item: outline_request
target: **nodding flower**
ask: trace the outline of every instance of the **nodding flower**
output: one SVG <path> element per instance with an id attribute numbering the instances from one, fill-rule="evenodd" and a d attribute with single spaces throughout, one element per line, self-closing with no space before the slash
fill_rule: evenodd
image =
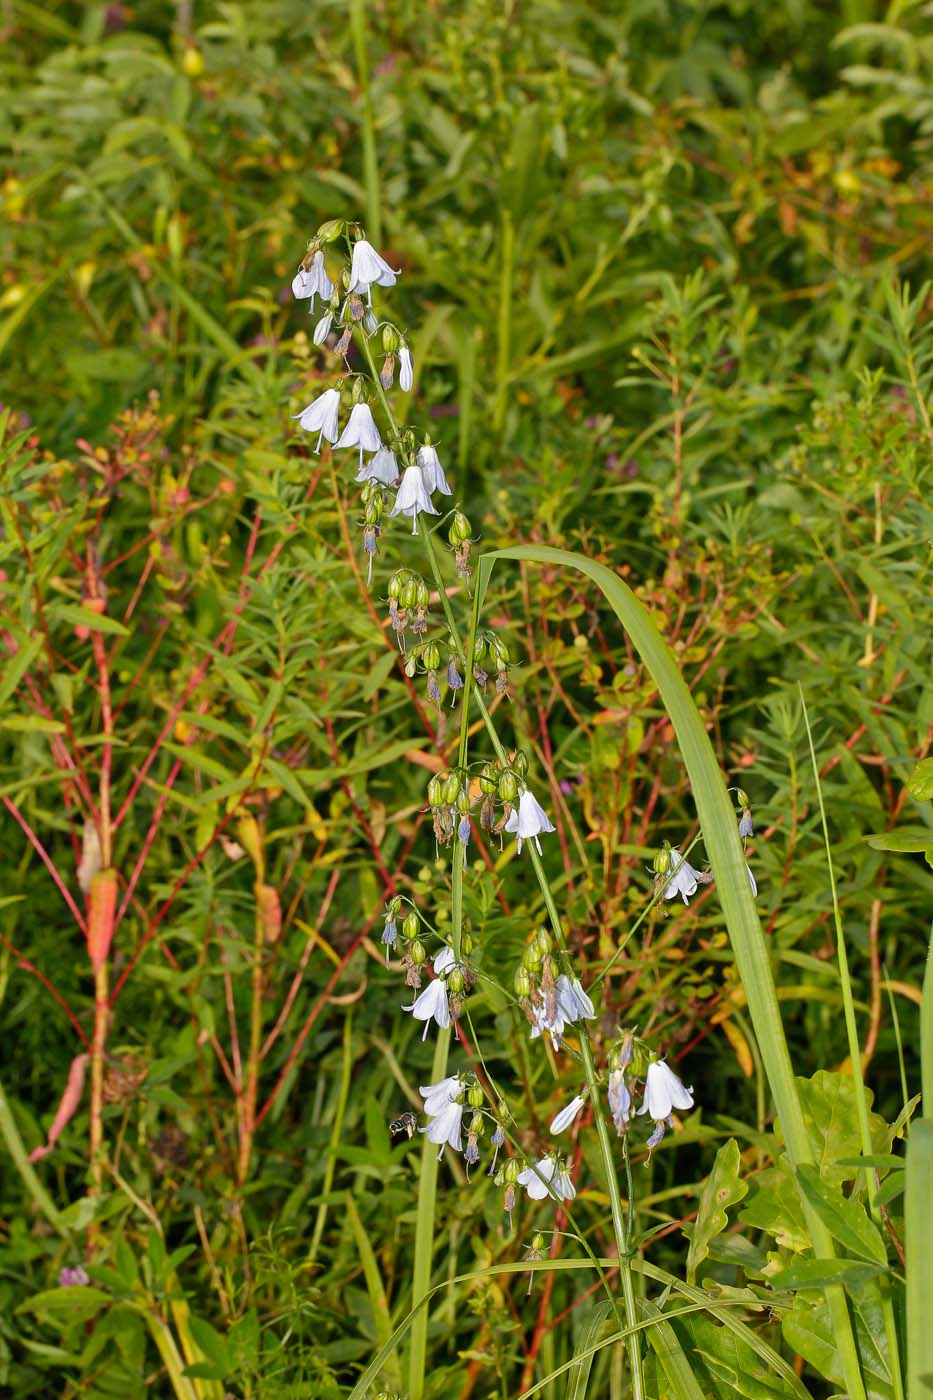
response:
<path id="1" fill-rule="evenodd" d="M 573 1200 L 576 1194 L 576 1189 L 568 1171 L 561 1167 L 559 1159 L 553 1154 L 548 1154 L 520 1172 L 516 1179 L 517 1184 L 524 1186 L 530 1199 L 539 1200 L 551 1195 L 555 1200 Z"/>
<path id="2" fill-rule="evenodd" d="M 541 849 L 538 834 L 549 833 L 555 830 L 546 813 L 529 789 L 525 789 L 520 795 L 518 808 L 513 808 L 504 826 L 505 831 L 516 835 L 518 852 L 521 852 L 523 841 L 532 838 L 540 855 Z"/>
<path id="3" fill-rule="evenodd" d="M 417 533 L 417 515 L 422 512 L 438 515 L 439 511 L 433 506 L 421 469 L 416 466 L 408 466 L 404 472 L 390 516 L 402 514 L 412 517 L 412 534 Z"/>
<path id="4" fill-rule="evenodd" d="M 393 286 L 400 272 L 392 269 L 367 240 L 361 239 L 354 244 L 352 256 L 351 275 L 348 292 L 365 292 L 371 305 L 371 285 Z"/>
<path id="5" fill-rule="evenodd" d="M 311 299 L 311 306 L 309 310 L 313 308 L 315 295 L 319 296 L 327 303 L 333 294 L 333 284 L 325 271 L 323 254 L 320 250 L 315 253 L 309 268 L 300 267 L 291 284 L 293 294 L 296 299 Z"/>
<path id="6" fill-rule="evenodd" d="M 361 401 L 352 407 L 349 419 L 339 439 L 335 444 L 336 448 L 359 446 L 359 467 L 363 467 L 363 451 L 376 452 L 383 445 L 369 405 Z"/>
<path id="7" fill-rule="evenodd" d="M 338 435 L 338 418 L 340 403 L 340 392 L 333 388 L 327 390 L 311 403 L 299 414 L 293 416 L 299 420 L 299 427 L 310 432 L 318 431 L 318 439 L 315 451 L 320 452 L 322 438 L 335 445 Z"/>

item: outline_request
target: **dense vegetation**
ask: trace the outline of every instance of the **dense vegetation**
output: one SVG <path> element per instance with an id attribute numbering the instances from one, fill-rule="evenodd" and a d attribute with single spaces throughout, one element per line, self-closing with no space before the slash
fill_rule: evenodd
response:
<path id="1" fill-rule="evenodd" d="M 401 1010 L 409 989 L 379 939 L 392 898 L 414 901 L 426 931 L 461 938 L 452 850 L 435 844 L 425 784 L 456 766 L 461 707 L 430 700 L 423 659 L 406 673 L 389 619 L 389 577 L 426 566 L 406 523 L 385 519 L 369 587 L 354 452 L 323 450 L 293 420 L 339 369 L 289 283 L 318 227 L 355 219 L 401 277 L 373 301 L 410 340 L 414 392 L 390 394 L 400 431 L 431 432 L 471 532 L 474 570 L 482 552 L 523 544 L 577 551 L 628 583 L 677 660 L 728 784 L 747 793 L 756 830 L 747 847 L 788 1046 L 820 1169 L 796 1183 L 834 1229 L 866 1396 L 900 1400 L 903 1349 L 904 1142 L 918 1108 L 933 822 L 930 566 L 933 336 L 929 285 L 933 48 L 921 4 L 634 4 L 191 3 L 11 4 L 3 8 L 0 569 L 0 1390 L 18 1396 L 347 1396 L 415 1304 L 424 1274 L 439 1291 L 377 1367 L 368 1394 L 633 1394 L 630 1351 L 613 1339 L 618 1274 L 606 1178 L 588 1108 L 564 1143 L 578 1191 L 571 1226 L 558 1203 L 519 1196 L 510 1225 L 485 1134 L 478 1166 L 388 1130 L 437 1071 L 436 1040 Z M 584 575 L 528 559 L 496 564 L 481 625 L 507 654 L 510 698 L 487 696 L 509 758 L 518 753 L 555 826 L 541 857 L 579 973 L 599 1006 L 587 1033 L 598 1052 L 632 1029 L 693 1085 L 695 1103 L 651 1154 L 632 1130 L 635 1236 L 647 1395 L 750 1397 L 853 1393 L 775 1109 L 766 1056 L 714 883 L 683 902 L 657 898 L 650 865 L 667 841 L 703 868 L 712 857 L 668 704 L 608 598 Z M 548 1122 L 582 1084 L 573 1034 L 561 1055 L 529 1032 L 513 991 L 516 969 L 549 911 L 526 856 L 475 819 L 461 899 L 481 978 L 466 1000 L 457 1055 L 509 1100 L 508 1158 L 547 1151 Z M 435 537 L 451 608 L 466 629 L 472 600 L 450 554 L 446 518 Z M 698 1310 L 658 1324 L 670 1277 L 700 1289 Z M 872 1163 L 859 1130 L 857 1060 L 870 1090 Z M 470 763 L 493 758 L 474 712 Z M 428 574 L 444 664 L 451 636 Z"/>

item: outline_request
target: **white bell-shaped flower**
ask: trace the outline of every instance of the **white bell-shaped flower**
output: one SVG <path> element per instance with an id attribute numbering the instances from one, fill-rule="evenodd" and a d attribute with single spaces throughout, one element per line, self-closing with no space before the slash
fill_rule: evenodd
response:
<path id="1" fill-rule="evenodd" d="M 448 995 L 445 981 L 440 977 L 435 977 L 410 1005 L 401 1008 L 412 1013 L 414 1019 L 425 1022 L 422 1038 L 425 1041 L 432 1018 L 439 1028 L 446 1029 L 450 1024 L 450 1017 Z"/>
<path id="2" fill-rule="evenodd" d="M 557 1001 L 565 1020 L 569 1022 L 574 1022 L 580 1019 L 595 1019 L 595 1012 L 592 1001 L 585 992 L 578 978 L 569 978 L 564 974 L 559 974 L 556 983 Z"/>
<path id="3" fill-rule="evenodd" d="M 410 348 L 404 344 L 398 349 L 399 373 L 399 384 L 401 389 L 406 392 L 410 392 L 413 386 L 413 363 Z"/>
<path id="4" fill-rule="evenodd" d="M 300 267 L 292 282 L 292 291 L 296 299 L 307 299 L 319 295 L 325 302 L 330 300 L 333 290 L 333 284 L 325 271 L 323 254 L 320 250 L 314 255 L 310 268 Z"/>
<path id="5" fill-rule="evenodd" d="M 529 1197 L 534 1200 L 540 1200 L 549 1195 L 558 1200 L 572 1200 L 575 1196 L 576 1190 L 569 1173 L 561 1169 L 558 1161 L 554 1154 L 548 1154 L 520 1172 L 516 1179 L 517 1184 L 524 1186 Z"/>
<path id="6" fill-rule="evenodd" d="M 693 1107 L 692 1087 L 688 1089 L 664 1061 L 654 1061 L 648 1066 L 645 1085 L 643 1103 L 637 1111 L 639 1115 L 646 1113 L 656 1122 L 667 1120 L 671 1116 L 673 1109 L 687 1110 Z"/>
<path id="7" fill-rule="evenodd" d="M 369 299 L 371 285 L 392 286 L 396 282 L 399 272 L 391 268 L 367 240 L 361 239 L 354 244 L 351 267 L 351 276 L 348 292 L 365 292 Z"/>
<path id="8" fill-rule="evenodd" d="M 529 789 L 525 789 L 520 795 L 518 808 L 513 808 L 505 824 L 504 831 L 516 835 L 518 852 L 521 852 L 523 841 L 533 839 L 539 854 L 542 854 L 538 834 L 549 833 L 555 830 L 544 810 Z"/>
<path id="9" fill-rule="evenodd" d="M 664 898 L 669 900 L 680 894 L 685 905 L 689 903 L 689 899 L 696 891 L 701 880 L 701 873 L 692 867 L 676 848 L 671 848 L 669 854 L 670 863 L 664 884 Z"/>
<path id="10" fill-rule="evenodd" d="M 449 1144 L 455 1151 L 462 1151 L 461 1132 L 461 1124 L 464 1111 L 464 1104 L 448 1098 L 444 1104 L 440 1105 L 437 1112 L 431 1116 L 432 1120 L 427 1127 L 419 1130 L 425 1133 L 430 1141 L 440 1146 L 438 1159 L 442 1158 L 444 1146 Z M 431 1113 L 426 1104 L 426 1112 Z"/>
<path id="11" fill-rule="evenodd" d="M 395 453 L 383 444 L 367 462 L 360 465 L 356 479 L 359 483 L 371 479 L 378 481 L 387 486 L 393 485 L 399 478 L 399 473 Z"/>
<path id="12" fill-rule="evenodd" d="M 333 388 L 327 390 L 311 403 L 299 415 L 292 415 L 297 418 L 301 427 L 310 432 L 317 431 L 319 435 L 315 450 L 319 452 L 322 438 L 326 438 L 332 445 L 336 442 L 338 434 L 338 419 L 340 403 L 340 392 Z"/>
<path id="13" fill-rule="evenodd" d="M 352 407 L 349 419 L 335 446 L 337 448 L 359 446 L 359 465 L 363 466 L 363 451 L 374 452 L 381 448 L 382 442 L 369 405 L 361 401 Z"/>
<path id="14" fill-rule="evenodd" d="M 410 516 L 412 520 L 412 534 L 417 533 L 417 515 L 423 512 L 438 516 L 439 512 L 433 505 L 421 469 L 417 466 L 410 466 L 405 469 L 390 516 L 402 514 Z"/>
<path id="15" fill-rule="evenodd" d="M 452 496 L 453 492 L 448 483 L 436 449 L 430 444 L 421 446 L 417 454 L 417 462 L 422 472 L 426 486 L 429 491 L 439 490 L 443 494 Z"/>
<path id="16" fill-rule="evenodd" d="M 448 1103 L 456 1099 L 464 1085 L 460 1075 L 448 1076 L 434 1084 L 419 1087 L 419 1093 L 425 1101 L 424 1110 L 428 1116 L 434 1116 Z"/>
<path id="17" fill-rule="evenodd" d="M 550 1124 L 549 1130 L 552 1135 L 557 1135 L 565 1131 L 573 1123 L 586 1102 L 586 1095 L 576 1095 L 566 1106 L 555 1115 Z"/>
<path id="18" fill-rule="evenodd" d="M 453 951 L 449 945 L 443 945 L 433 960 L 435 974 L 440 975 L 450 970 L 455 964 L 456 960 Z"/>
<path id="19" fill-rule="evenodd" d="M 334 317 L 333 312 L 328 310 L 320 319 L 317 323 L 314 330 L 312 338 L 313 343 L 317 346 L 321 346 L 325 343 L 330 332 Z"/>

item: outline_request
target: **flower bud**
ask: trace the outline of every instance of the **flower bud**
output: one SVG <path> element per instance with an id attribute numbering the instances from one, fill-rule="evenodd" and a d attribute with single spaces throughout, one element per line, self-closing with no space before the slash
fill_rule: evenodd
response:
<path id="1" fill-rule="evenodd" d="M 548 930 L 542 927 L 537 930 L 532 941 L 532 945 L 536 950 L 541 958 L 547 956 L 551 951 L 553 944 L 553 940 L 551 935 Z"/>
<path id="2" fill-rule="evenodd" d="M 448 538 L 451 546 L 455 547 L 471 538 L 472 532 L 470 521 L 460 510 L 454 512 L 448 531 Z"/>
<path id="3" fill-rule="evenodd" d="M 488 796 L 495 794 L 497 790 L 499 773 L 495 766 L 491 763 L 487 763 L 482 769 L 479 780 L 481 791 Z"/>
<path id="4" fill-rule="evenodd" d="M 422 942 L 416 938 L 411 943 L 409 949 L 409 956 L 412 962 L 416 967 L 424 964 L 426 957 L 426 951 Z"/>
<path id="5" fill-rule="evenodd" d="M 469 813 L 471 809 L 471 800 L 469 792 L 467 788 L 461 788 L 456 799 L 456 805 L 459 812 L 464 813 Z"/>
<path id="6" fill-rule="evenodd" d="M 334 241 L 339 238 L 343 231 L 345 226 L 345 220 L 341 218 L 328 221 L 321 225 L 317 231 L 316 240 L 325 243 L 329 243 Z"/>
<path id="7" fill-rule="evenodd" d="M 424 665 L 428 670 L 435 671 L 439 668 L 440 662 L 440 654 L 439 649 L 436 643 L 432 642 L 426 645 L 423 649 L 422 657 Z"/>
<path id="8" fill-rule="evenodd" d="M 499 664 L 504 665 L 508 665 L 510 661 L 510 654 L 506 645 L 498 637 L 494 637 L 491 642 L 490 649 Z"/>
<path id="9" fill-rule="evenodd" d="M 417 657 L 413 654 L 406 659 L 404 668 L 405 674 L 409 679 L 413 679 L 417 673 Z"/>
<path id="10" fill-rule="evenodd" d="M 479 1137 L 483 1135 L 485 1127 L 484 1119 L 482 1113 L 475 1111 L 471 1118 L 468 1132 L 475 1137 Z M 472 1106 L 477 1107 L 474 1103 Z"/>
<path id="11" fill-rule="evenodd" d="M 473 653 L 474 659 L 478 662 L 482 661 L 486 654 L 487 650 L 487 644 L 485 638 L 480 634 L 475 640 Z"/>
<path id="12" fill-rule="evenodd" d="M 519 967 L 514 975 L 513 986 L 515 993 L 519 998 L 524 999 L 530 997 L 532 984 L 529 972 L 523 967 Z"/>
<path id="13" fill-rule="evenodd" d="M 435 808 L 441 806 L 444 801 L 443 789 L 444 785 L 442 779 L 437 775 L 433 775 L 428 783 L 427 792 L 428 803 L 430 807 Z"/>
<path id="14" fill-rule="evenodd" d="M 417 581 L 414 576 L 410 576 L 404 585 L 402 589 L 400 600 L 402 606 L 409 609 L 415 607 L 417 600 Z"/>
<path id="15" fill-rule="evenodd" d="M 412 908 L 406 915 L 402 925 L 403 933 L 409 939 L 415 939 L 420 929 L 420 920 L 416 911 Z"/>
<path id="16" fill-rule="evenodd" d="M 498 797 L 505 802 L 514 802 L 518 792 L 518 783 L 514 773 L 510 769 L 506 769 L 500 775 L 498 781 Z"/>
<path id="17" fill-rule="evenodd" d="M 383 327 L 382 337 L 383 349 L 387 352 L 394 352 L 399 347 L 399 337 L 395 328 L 389 324 Z"/>
<path id="18" fill-rule="evenodd" d="M 524 752 L 519 751 L 516 755 L 512 765 L 514 770 L 523 779 L 527 774 L 528 764 L 527 757 Z M 507 652 L 506 654 L 506 662 L 507 660 Z"/>
<path id="19" fill-rule="evenodd" d="M 539 1253 L 544 1250 L 545 1242 L 544 1235 L 540 1232 L 536 1232 L 532 1239 L 531 1246 L 532 1250 Z"/>
<path id="20" fill-rule="evenodd" d="M 416 582 L 416 605 L 424 607 L 428 605 L 430 597 L 430 592 L 425 580 L 421 577 L 417 577 Z"/>
<path id="21" fill-rule="evenodd" d="M 518 1158 L 513 1157 L 508 1159 L 504 1165 L 503 1170 L 504 1177 L 507 1183 L 511 1184 L 515 1182 L 522 1169 L 522 1164 Z"/>
<path id="22" fill-rule="evenodd" d="M 369 525 L 378 524 L 383 514 L 384 508 L 384 499 L 381 492 L 370 500 L 365 507 L 364 520 L 364 524 Z"/>
<path id="23" fill-rule="evenodd" d="M 522 955 L 522 966 L 535 973 L 540 967 L 543 957 L 534 942 L 527 945 Z"/>
<path id="24" fill-rule="evenodd" d="M 478 1109 L 482 1107 L 484 1100 L 483 1090 L 479 1084 L 473 1084 L 468 1091 L 467 1096 L 467 1101 L 470 1107 L 474 1109 Z"/>
<path id="25" fill-rule="evenodd" d="M 401 905 L 402 901 L 400 896 L 393 896 L 386 905 L 386 915 L 390 918 L 396 918 L 401 909 Z"/>
<path id="26" fill-rule="evenodd" d="M 397 601 L 400 600 L 405 580 L 406 570 L 398 570 L 391 577 L 388 584 L 388 597 Z"/>
<path id="27" fill-rule="evenodd" d="M 746 808 L 750 807 L 750 800 L 746 792 L 741 788 L 736 788 L 736 794 L 737 800 L 741 807 Z"/>
<path id="28" fill-rule="evenodd" d="M 451 993 L 458 994 L 464 990 L 465 984 L 465 977 L 462 969 L 458 966 L 454 966 L 447 975 L 446 980 L 448 988 Z"/>
<path id="29" fill-rule="evenodd" d="M 666 843 L 665 846 L 655 854 L 652 862 L 652 866 L 656 874 L 663 875 L 667 873 L 670 865 L 670 847 Z"/>
<path id="30" fill-rule="evenodd" d="M 471 935 L 467 933 L 463 933 L 461 941 L 461 950 L 464 956 L 468 956 L 473 952 L 474 946 L 474 941 Z"/>

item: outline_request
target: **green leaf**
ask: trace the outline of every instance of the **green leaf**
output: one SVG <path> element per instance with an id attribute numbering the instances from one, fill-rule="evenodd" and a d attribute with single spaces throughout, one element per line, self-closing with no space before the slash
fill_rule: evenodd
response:
<path id="1" fill-rule="evenodd" d="M 207 1375 L 206 1371 L 195 1371 L 193 1367 L 188 1370 L 189 1375 L 202 1375 L 210 1379 L 223 1379 L 232 1369 L 231 1355 L 226 1341 L 206 1320 L 191 1314 L 186 1321 L 193 1339 L 212 1369 L 220 1374 Z"/>
<path id="2" fill-rule="evenodd" d="M 730 1138 L 717 1152 L 713 1167 L 704 1184 L 700 1197 L 696 1221 L 693 1227 L 687 1259 L 688 1282 L 695 1283 L 697 1267 L 708 1257 L 710 1241 L 722 1232 L 728 1224 L 727 1208 L 747 1196 L 748 1185 L 739 1178 L 740 1156 L 736 1140 Z"/>
<path id="3" fill-rule="evenodd" d="M 89 631 L 126 637 L 130 635 L 129 629 L 113 618 L 76 604 L 58 603 L 49 608 L 49 613 L 58 621 L 62 621 L 86 627 Z"/>
<path id="4" fill-rule="evenodd" d="M 113 1302 L 111 1295 L 98 1288 L 88 1285 L 75 1285 L 43 1291 L 17 1306 L 16 1312 L 31 1312 L 45 1316 L 52 1322 L 63 1327 L 76 1322 L 84 1323 Z"/>
<path id="5" fill-rule="evenodd" d="M 906 853 L 927 851 L 933 847 L 933 829 L 917 826 L 895 827 L 892 831 L 867 835 L 863 838 L 869 846 L 876 850 Z"/>
<path id="6" fill-rule="evenodd" d="M 0 720 L 0 728 L 14 732 L 23 733 L 65 733 L 66 727 L 63 723 L 48 719 L 42 716 L 33 714 L 25 715 L 12 715 Z"/>
<path id="7" fill-rule="evenodd" d="M 674 1325 L 676 1331 L 689 1339 L 688 1353 L 692 1353 L 695 1370 L 701 1374 L 705 1371 L 720 1400 L 730 1400 L 737 1395 L 752 1400 L 787 1400 L 798 1393 L 793 1386 L 774 1372 L 742 1337 L 701 1314 L 693 1314 L 678 1319 Z"/>
<path id="8" fill-rule="evenodd" d="M 833 1284 L 841 1284 L 852 1289 L 861 1289 L 866 1282 L 884 1272 L 883 1267 L 857 1261 L 844 1259 L 800 1259 L 788 1268 L 773 1275 L 771 1281 L 775 1288 L 791 1290 L 821 1290 Z"/>
<path id="9" fill-rule="evenodd" d="M 766 1170 L 755 1178 L 752 1192 L 739 1217 L 742 1223 L 763 1231 L 772 1236 L 781 1247 L 798 1253 L 810 1248 L 811 1242 L 801 1203 L 800 1195 L 793 1178 L 782 1159 L 781 1165 Z"/>
<path id="10" fill-rule="evenodd" d="M 879 1232 L 860 1201 L 844 1196 L 840 1187 L 824 1181 L 816 1169 L 806 1164 L 798 1168 L 797 1177 L 803 1193 L 823 1220 L 834 1237 L 847 1251 L 873 1263 L 886 1265 L 887 1254 Z"/>
<path id="11" fill-rule="evenodd" d="M 857 1090 L 854 1079 L 848 1074 L 820 1070 L 809 1079 L 798 1078 L 796 1082 L 810 1139 L 816 1151 L 816 1163 L 824 1180 L 837 1183 L 854 1178 L 855 1170 L 841 1165 L 842 1160 L 857 1156 L 862 1146 L 855 1097 Z M 869 1113 L 869 1126 L 873 1143 L 879 1147 L 886 1146 L 885 1124 L 877 1114 Z M 867 1106 L 871 1107 L 871 1092 L 866 1090 Z"/>
<path id="12" fill-rule="evenodd" d="M 933 758 L 929 757 L 919 761 L 908 779 L 907 788 L 913 798 L 918 801 L 933 801 Z"/>

